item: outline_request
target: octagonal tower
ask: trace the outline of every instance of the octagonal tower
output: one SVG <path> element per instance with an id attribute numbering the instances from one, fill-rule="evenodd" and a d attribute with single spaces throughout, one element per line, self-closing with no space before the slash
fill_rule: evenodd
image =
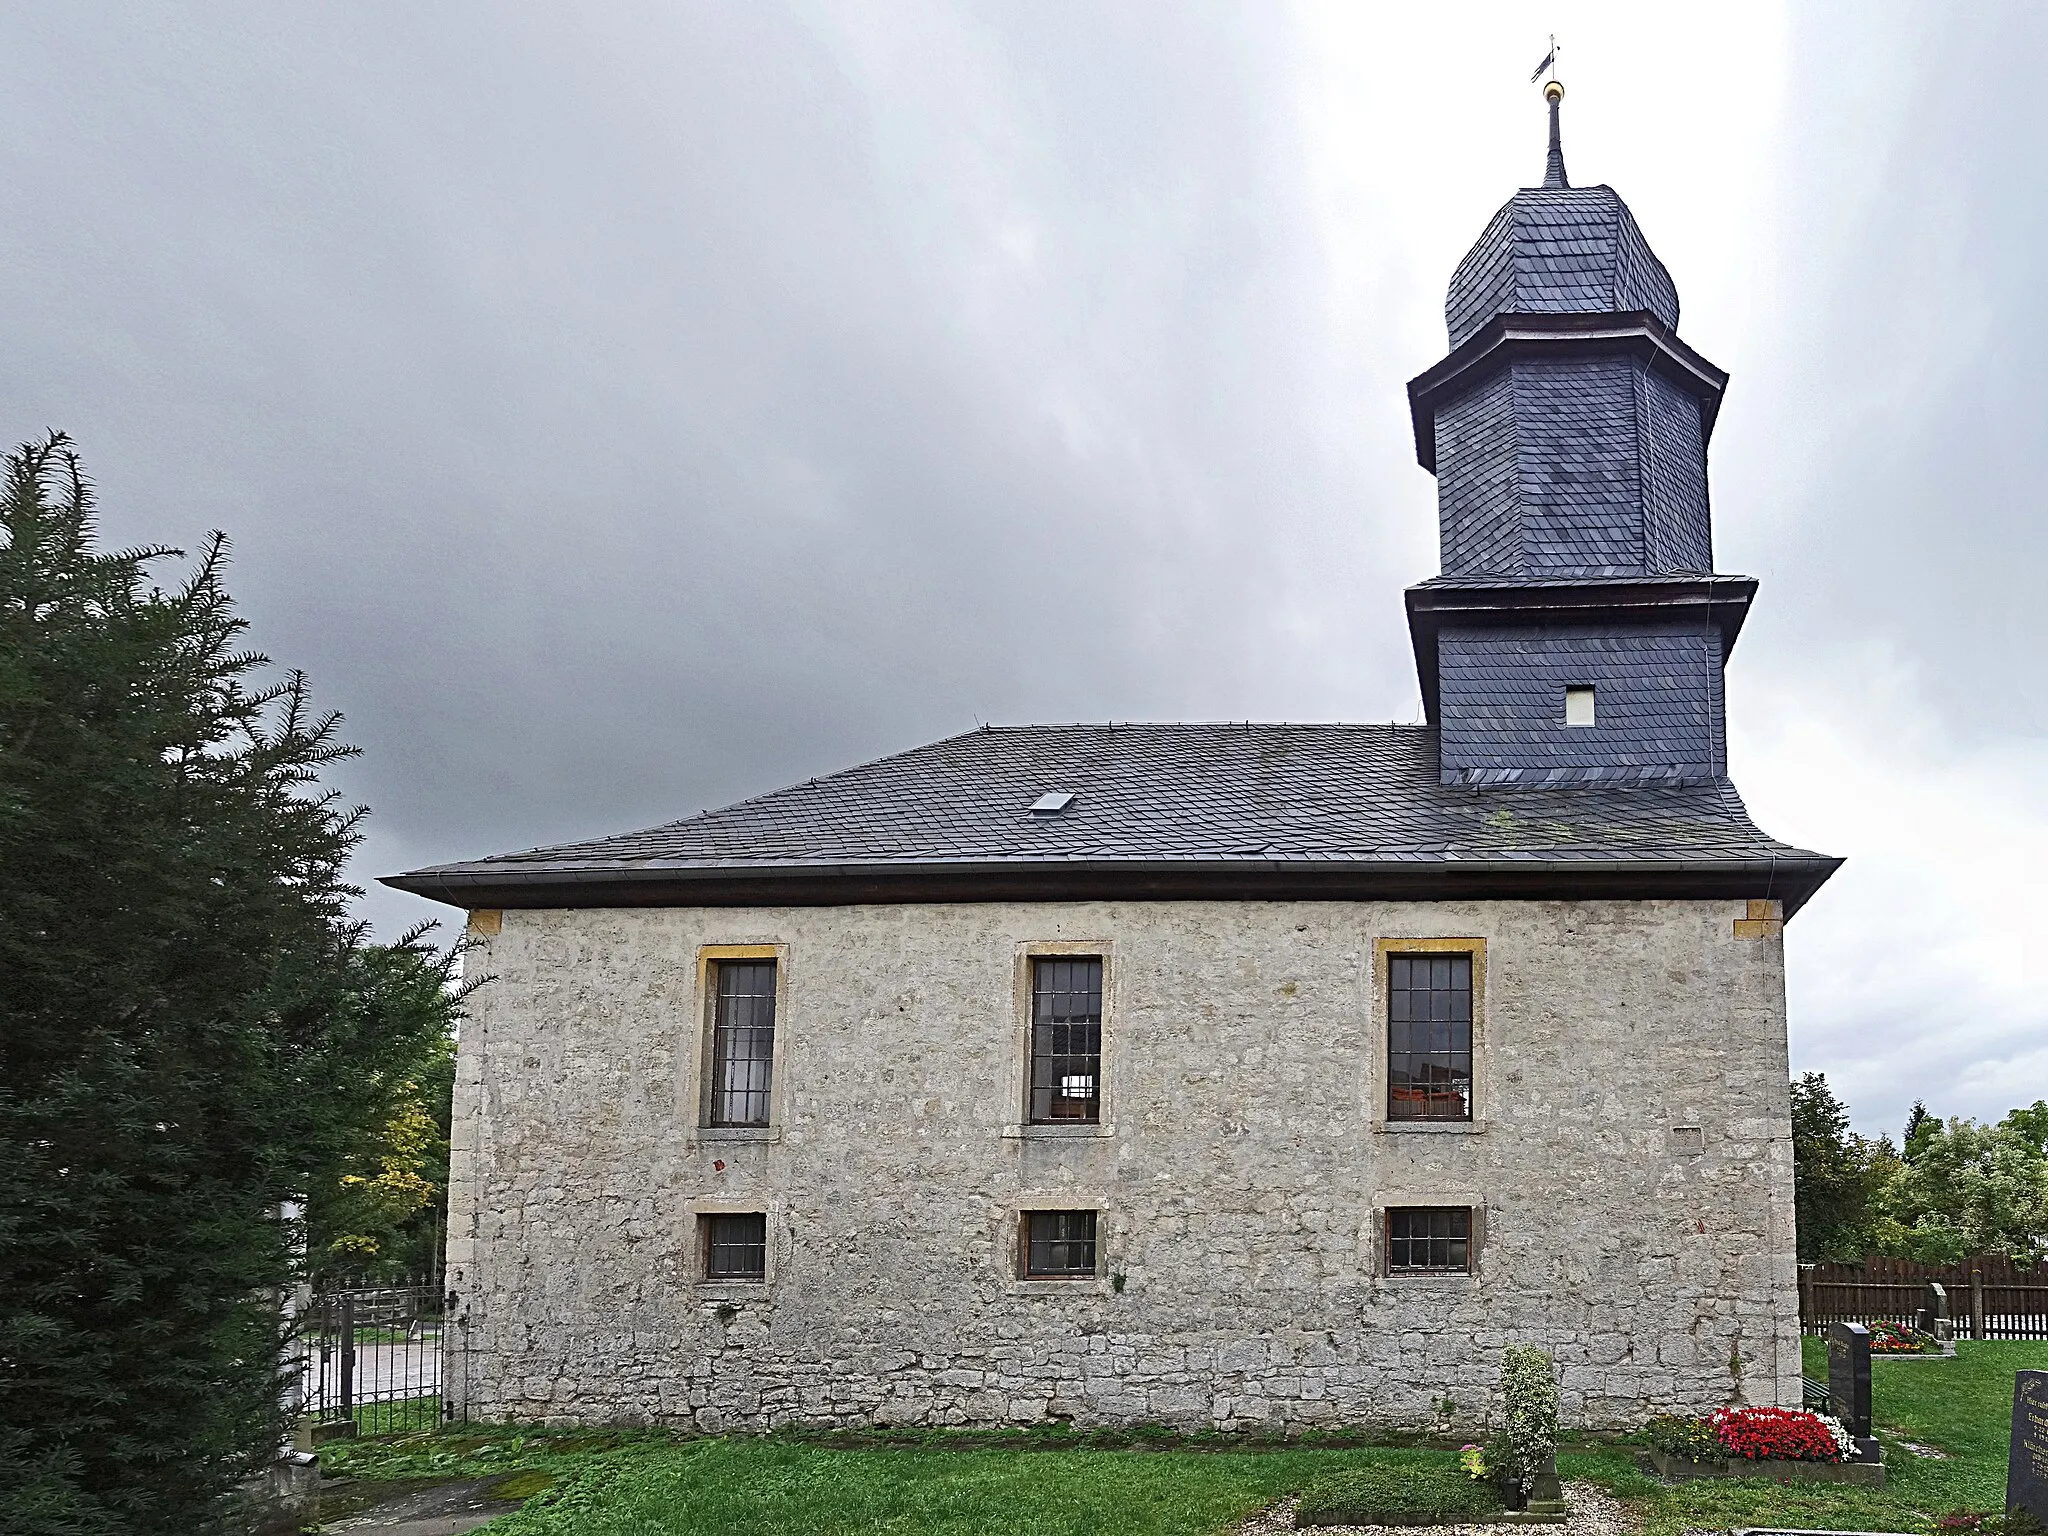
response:
<path id="1" fill-rule="evenodd" d="M 1608 186 L 1573 188 L 1566 178 L 1557 122 L 1562 86 L 1550 85 L 1551 143 L 1544 184 L 1515 193 L 1456 268 L 1445 305 L 1450 354 L 1408 385 L 1420 462 L 1438 476 L 1442 574 L 1406 594 L 1427 716 L 1439 727 L 1440 773 L 1446 783 L 1668 782 L 1719 778 L 1726 773 L 1722 670 L 1756 586 L 1749 578 L 1713 574 L 1706 449 L 1728 377 L 1679 339 L 1677 289 L 1620 197 Z"/>

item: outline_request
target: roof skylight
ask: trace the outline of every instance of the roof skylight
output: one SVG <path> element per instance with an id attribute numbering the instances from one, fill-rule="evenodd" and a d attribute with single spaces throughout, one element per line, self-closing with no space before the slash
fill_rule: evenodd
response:
<path id="1" fill-rule="evenodd" d="M 1075 793 L 1062 791 L 1051 791 L 1040 796 L 1030 807 L 1032 814 L 1039 816 L 1052 816 L 1064 811 L 1076 798 Z"/>

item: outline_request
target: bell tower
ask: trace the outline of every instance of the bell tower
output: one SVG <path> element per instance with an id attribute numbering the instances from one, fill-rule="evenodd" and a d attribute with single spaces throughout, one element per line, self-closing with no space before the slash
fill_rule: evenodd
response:
<path id="1" fill-rule="evenodd" d="M 1550 139 L 1543 185 L 1518 191 L 1491 221 L 1454 273 L 1445 305 L 1449 355 L 1408 384 L 1419 462 L 1437 476 L 1442 575 L 1407 590 L 1407 608 L 1427 717 L 1438 729 L 1443 783 L 1513 784 L 1711 781 L 1726 775 L 1722 672 L 1757 583 L 1713 572 L 1706 451 L 1728 376 L 1678 338 L 1678 292 L 1621 198 L 1608 186 L 1572 188 L 1566 175 L 1559 124 L 1563 86 L 1549 81 Z"/>

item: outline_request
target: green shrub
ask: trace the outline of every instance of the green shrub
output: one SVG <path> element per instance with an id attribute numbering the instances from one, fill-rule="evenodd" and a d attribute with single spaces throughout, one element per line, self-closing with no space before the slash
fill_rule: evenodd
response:
<path id="1" fill-rule="evenodd" d="M 1495 1513 L 1504 1508 L 1500 1492 L 1491 1482 L 1472 1480 L 1453 1461 L 1406 1460 L 1371 1464 L 1339 1473 L 1314 1483 L 1304 1494 L 1295 1515 L 1297 1526 L 1336 1526 L 1382 1524 L 1433 1524 Z"/>
<path id="2" fill-rule="evenodd" d="M 1703 1418 L 1686 1415 L 1666 1414 L 1653 1419 L 1644 1429 L 1650 1444 L 1666 1454 L 1696 1461 L 1723 1460 L 1726 1452 L 1711 1424 Z"/>

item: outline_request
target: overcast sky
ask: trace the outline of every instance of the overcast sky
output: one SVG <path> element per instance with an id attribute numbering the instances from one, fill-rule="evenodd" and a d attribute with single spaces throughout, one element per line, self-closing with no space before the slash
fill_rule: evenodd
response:
<path id="1" fill-rule="evenodd" d="M 366 752 L 341 781 L 375 810 L 359 876 L 650 824 L 993 720 L 1420 718 L 1399 591 L 1436 571 L 1434 483 L 1414 462 L 1402 384 L 1443 354 L 1442 293 L 1456 260 L 1514 188 L 1541 179 L 1545 109 L 1527 75 L 1558 29 L 1570 173 L 1620 190 L 1680 286 L 1684 337 L 1734 376 L 1712 453 L 1717 565 L 1764 583 L 1728 677 L 1733 774 L 1768 832 L 1851 861 L 1788 931 L 1794 1067 L 1826 1069 L 1866 1130 L 1895 1129 L 1911 1100 L 1978 1117 L 2048 1094 L 2048 849 L 2044 565 L 2048 8 L 2024 4 L 1402 6 L 1160 3 L 266 4 L 9 6 L 0 16 L 0 432 L 72 431 L 100 488 L 109 542 L 235 540 L 232 584 L 264 650 L 307 671 Z M 387 934 L 438 908 L 381 890 L 368 909 Z"/>

